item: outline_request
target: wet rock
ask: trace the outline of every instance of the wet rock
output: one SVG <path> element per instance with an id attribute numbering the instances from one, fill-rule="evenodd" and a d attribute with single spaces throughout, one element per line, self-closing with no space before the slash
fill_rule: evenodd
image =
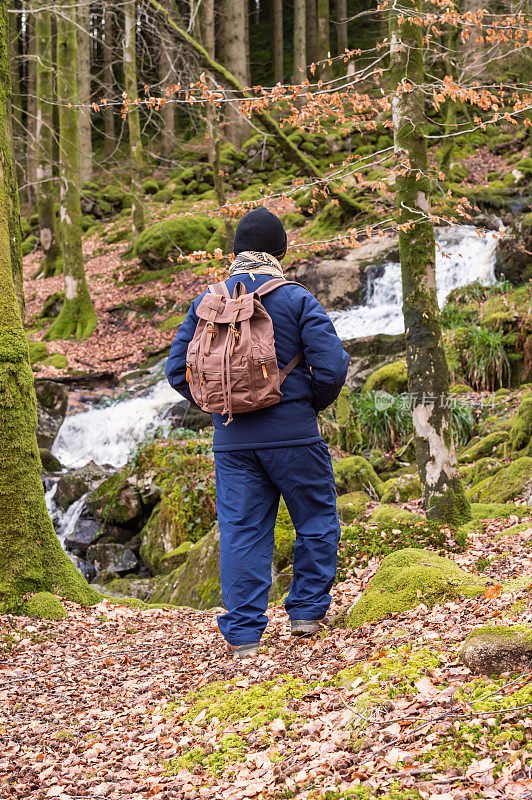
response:
<path id="1" fill-rule="evenodd" d="M 362 515 L 366 510 L 368 505 L 371 501 L 370 497 L 367 493 L 359 491 L 356 491 L 341 495 L 337 498 L 337 509 L 340 520 L 345 524 L 349 524 Z"/>
<path id="2" fill-rule="evenodd" d="M 95 589 L 106 595 L 119 598 L 124 597 L 135 598 L 144 601 L 150 601 L 155 587 L 157 583 L 157 578 L 152 578 L 120 577 L 115 573 L 111 574 L 107 573 L 107 580 L 101 581 L 101 572 L 91 584 Z"/>
<path id="3" fill-rule="evenodd" d="M 381 499 L 384 504 L 403 502 L 408 500 L 420 498 L 422 495 L 421 486 L 418 472 L 415 470 L 398 476 L 389 478 L 384 484 Z"/>
<path id="4" fill-rule="evenodd" d="M 287 278 L 301 283 L 318 298 L 327 310 L 345 309 L 365 302 L 366 272 L 369 267 L 379 266 L 388 261 L 399 261 L 397 238 L 393 236 L 385 236 L 380 239 L 376 238 L 363 242 L 360 247 L 347 250 L 339 259 L 313 259 L 295 264 L 287 269 Z"/>
<path id="5" fill-rule="evenodd" d="M 460 655 L 460 660 L 475 674 L 494 675 L 518 670 L 523 671 L 532 669 L 532 625 L 517 625 L 512 627 L 494 626 L 485 626 L 473 631 L 466 641 Z"/>
<path id="6" fill-rule="evenodd" d="M 64 544 L 66 550 L 71 552 L 80 557 L 86 558 L 88 548 L 97 537 L 101 529 L 101 524 L 92 519 L 80 518 L 74 530 L 65 540 Z"/>
<path id="7" fill-rule="evenodd" d="M 53 455 L 49 449 L 45 448 L 39 448 L 40 455 L 43 471 L 48 472 L 60 472 L 63 468 L 59 460 Z"/>
<path id="8" fill-rule="evenodd" d="M 178 547 L 166 554 L 161 558 L 159 567 L 162 574 L 168 574 L 181 565 L 186 562 L 190 548 L 193 547 L 193 543 L 189 541 L 186 541 L 181 543 Z"/>
<path id="9" fill-rule="evenodd" d="M 466 491 L 468 498 L 474 502 L 485 503 L 504 503 L 522 496 L 527 500 L 532 495 L 532 458 L 523 456 L 497 472 L 493 475 L 482 480 Z"/>
<path id="10" fill-rule="evenodd" d="M 37 417 L 38 421 L 37 432 L 37 439 L 39 447 L 50 449 L 66 414 L 68 398 L 68 390 L 60 383 L 49 380 L 35 379 L 35 387 L 37 402 Z"/>
<path id="11" fill-rule="evenodd" d="M 62 508 L 66 510 L 70 505 L 81 497 L 90 490 L 95 488 L 104 478 L 106 474 L 104 469 L 93 462 L 89 462 L 89 464 L 69 472 L 61 476 L 58 482 L 56 492 L 54 498 L 56 503 Z"/>
<path id="12" fill-rule="evenodd" d="M 361 456 L 352 456 L 338 460 L 333 466 L 337 489 L 339 494 L 364 491 L 369 491 L 378 496 L 382 495 L 383 486 L 382 482 L 369 462 Z"/>
<path id="13" fill-rule="evenodd" d="M 98 571 L 112 571 L 121 574 L 132 572 L 138 565 L 138 560 L 132 550 L 122 544 L 114 543 L 97 543 L 91 545 L 87 550 L 86 556 L 88 561 L 92 562 Z"/>
<path id="14" fill-rule="evenodd" d="M 142 509 L 140 495 L 136 486 L 130 484 L 127 473 L 120 471 L 105 480 L 87 496 L 86 504 L 93 516 L 110 524 L 129 527 L 142 515 Z"/>

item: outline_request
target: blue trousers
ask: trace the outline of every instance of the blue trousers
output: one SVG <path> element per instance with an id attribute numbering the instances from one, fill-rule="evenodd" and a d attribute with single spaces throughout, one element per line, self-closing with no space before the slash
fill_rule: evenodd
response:
<path id="1" fill-rule="evenodd" d="M 335 578 L 340 530 L 336 507 L 336 494 L 331 458 L 326 445 L 321 441 L 310 445 L 250 450 L 222 451 L 215 452 L 216 479 L 216 502 L 220 532 L 220 561 L 222 596 L 227 613 L 218 617 L 219 629 L 229 643 L 235 645 L 255 643 L 260 640 L 268 621 L 266 614 L 271 577 L 274 542 L 274 528 L 281 494 L 285 501 L 296 531 L 292 583 L 284 606 L 291 619 L 321 619 L 326 615 L 331 599 L 329 592 Z"/>

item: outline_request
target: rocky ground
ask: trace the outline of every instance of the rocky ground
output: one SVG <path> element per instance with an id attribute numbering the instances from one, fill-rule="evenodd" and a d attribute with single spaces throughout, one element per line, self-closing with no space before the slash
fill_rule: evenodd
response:
<path id="1" fill-rule="evenodd" d="M 523 798 L 532 797 L 532 698 L 529 681 L 532 658 L 530 639 L 520 653 L 519 670 L 486 677 L 468 669 L 459 656 L 468 635 L 482 626 L 525 626 L 532 621 L 528 577 L 517 590 L 506 591 L 504 581 L 532 574 L 530 547 L 532 530 L 530 517 L 519 524 L 516 518 L 484 524 L 468 535 L 467 549 L 451 559 L 472 575 L 484 575 L 485 590 L 468 600 L 460 596 L 430 609 L 425 605 L 353 629 L 346 626 L 344 612 L 360 597 L 379 564 L 375 558 L 335 587 L 332 609 L 338 624 L 311 638 L 293 642 L 281 604 L 269 608 L 270 621 L 258 659 L 238 662 L 228 656 L 216 627 L 216 610 L 200 612 L 185 608 L 132 608 L 106 600 L 88 610 L 66 603 L 68 616 L 55 622 L 16 617 L 2 618 L 0 677 L 0 784 L 3 796 L 22 798 L 177 798 L 349 798 L 385 797 L 389 800 L 461 800 L 477 798 Z"/>

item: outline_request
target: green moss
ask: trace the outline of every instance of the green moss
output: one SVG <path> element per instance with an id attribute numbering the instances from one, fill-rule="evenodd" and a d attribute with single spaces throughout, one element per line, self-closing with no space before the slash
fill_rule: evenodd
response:
<path id="1" fill-rule="evenodd" d="M 432 670 L 440 668 L 443 664 L 442 659 L 435 650 L 427 647 L 412 650 L 410 645 L 399 648 L 391 648 L 383 655 L 375 661 L 367 662 L 339 671 L 334 681 L 334 685 L 342 687 L 348 687 L 359 678 L 363 679 L 365 686 L 363 702 L 379 699 L 392 699 L 401 695 L 415 693 L 415 682 Z"/>
<path id="2" fill-rule="evenodd" d="M 509 440 L 509 435 L 505 430 L 501 430 L 489 434 L 478 441 L 472 442 L 458 455 L 458 462 L 469 464 L 483 457 L 492 455 L 496 451 L 498 446 Z"/>
<path id="3" fill-rule="evenodd" d="M 29 340 L 28 343 L 29 347 L 30 359 L 30 363 L 33 364 L 41 362 L 48 357 L 48 351 L 46 343 L 42 341 L 37 341 Z"/>
<path id="4" fill-rule="evenodd" d="M 295 541 L 295 533 L 294 526 L 285 503 L 284 499 L 281 499 L 275 526 L 274 535 L 274 564 L 277 570 L 281 571 L 292 565 Z"/>
<path id="5" fill-rule="evenodd" d="M 178 547 L 163 555 L 160 559 L 160 569 L 163 575 L 172 571 L 184 563 L 187 559 L 188 552 L 193 545 L 192 541 L 186 541 L 181 543 Z"/>
<path id="6" fill-rule="evenodd" d="M 486 478 L 467 490 L 468 497 L 475 502 L 484 503 L 494 502 L 503 503 L 519 497 L 526 485 L 530 482 L 532 473 L 532 457 L 523 456 L 491 476 Z"/>
<path id="7" fill-rule="evenodd" d="M 408 500 L 420 498 L 422 496 L 421 485 L 418 473 L 417 472 L 406 473 L 389 479 L 383 484 L 381 498 L 382 503 L 404 502 Z"/>
<path id="8" fill-rule="evenodd" d="M 47 591 L 42 591 L 33 595 L 23 606 L 23 613 L 29 616 L 44 619 L 61 619 L 68 616 L 59 598 Z"/>
<path id="9" fill-rule="evenodd" d="M 415 520 L 424 519 L 424 518 L 405 509 L 395 507 L 394 505 L 381 504 L 375 508 L 371 514 L 369 519 L 374 522 L 391 522 L 395 520 Z"/>
<path id="10" fill-rule="evenodd" d="M 65 369 L 68 365 L 68 361 L 65 355 L 57 353 L 52 353 L 49 357 L 44 360 L 43 363 L 46 366 L 51 366 L 57 369 Z"/>
<path id="11" fill-rule="evenodd" d="M 202 746 L 198 746 L 186 751 L 183 755 L 164 763 L 165 772 L 169 775 L 175 775 L 182 769 L 186 769 L 192 772 L 198 766 L 202 771 L 215 777 L 220 777 L 228 765 L 241 762 L 244 758 L 247 747 L 246 741 L 237 734 L 229 734 L 214 743 L 214 749 L 208 750 Z"/>
<path id="12" fill-rule="evenodd" d="M 370 486 L 379 497 L 382 494 L 383 488 L 382 482 L 372 466 L 366 459 L 361 456 L 351 456 L 335 462 L 333 466 L 337 489 L 339 494 L 349 493 L 356 491 L 364 491 Z"/>
<path id="13" fill-rule="evenodd" d="M 397 393 L 407 391 L 407 378 L 406 361 L 402 358 L 401 360 L 384 365 L 371 374 L 364 385 L 363 391 L 367 391 L 382 390 L 391 393 Z"/>
<path id="14" fill-rule="evenodd" d="M 371 499 L 366 492 L 356 491 L 340 495 L 337 500 L 337 508 L 340 519 L 345 523 L 349 524 L 364 513 Z"/>
<path id="15" fill-rule="evenodd" d="M 142 186 L 142 190 L 144 194 L 149 194 L 154 195 L 158 192 L 161 187 L 159 181 L 153 178 L 149 178 L 143 182 Z"/>
<path id="16" fill-rule="evenodd" d="M 153 194 L 152 198 L 154 202 L 163 203 L 167 204 L 171 202 L 174 196 L 174 192 L 169 188 L 160 190 Z"/>
<path id="17" fill-rule="evenodd" d="M 531 448 L 532 432 L 532 393 L 527 393 L 522 399 L 517 410 L 517 414 L 513 420 L 510 432 L 510 443 L 513 449 L 519 451 L 526 449 L 528 455 L 532 454 L 528 452 Z"/>
<path id="18" fill-rule="evenodd" d="M 347 387 L 343 387 L 336 401 L 321 414 L 320 421 L 320 431 L 325 441 L 329 444 L 347 452 L 355 452 L 362 442 L 362 436 L 360 422 L 358 418 L 353 412 L 351 405 L 352 394 Z"/>
<path id="19" fill-rule="evenodd" d="M 166 319 L 161 323 L 160 328 L 162 331 L 166 331 L 178 328 L 184 320 L 186 316 L 185 314 L 180 314 L 171 316 Z"/>
<path id="20" fill-rule="evenodd" d="M 181 216 L 158 222 L 146 228 L 140 235 L 137 242 L 137 254 L 143 263 L 150 269 L 156 269 L 164 265 L 168 258 L 174 258 L 197 251 L 205 250 L 212 253 L 216 249 L 213 245 L 212 237 L 220 226 L 220 221 L 204 216 L 185 217 Z"/>
<path id="21" fill-rule="evenodd" d="M 60 290 L 49 295 L 45 300 L 39 315 L 40 318 L 54 317 L 57 316 L 64 301 L 65 294 L 64 290 Z"/>
<path id="22" fill-rule="evenodd" d="M 24 240 L 21 246 L 22 252 L 22 256 L 28 255 L 36 250 L 39 245 L 39 238 L 34 235 L 28 235 Z"/>
<path id="23" fill-rule="evenodd" d="M 219 721 L 219 730 L 238 722 L 243 733 L 250 732 L 265 725 L 273 719 L 280 718 L 288 728 L 298 715 L 290 707 L 290 700 L 303 697 L 312 687 L 302 682 L 300 678 L 289 676 L 283 676 L 278 679 L 255 683 L 248 688 L 235 687 L 238 677 L 229 681 L 216 681 L 207 685 L 196 692 L 192 692 L 187 698 L 192 704 L 190 710 L 183 716 L 190 721 L 194 720 L 201 712 L 205 711 L 204 721 L 207 725 L 216 717 Z"/>
<path id="24" fill-rule="evenodd" d="M 467 573 L 451 561 L 426 550 L 407 548 L 386 556 L 374 577 L 360 599 L 352 609 L 349 615 L 349 624 L 353 627 L 359 627 L 365 623 L 382 618 L 390 614 L 410 610 L 423 603 L 430 607 L 455 599 L 463 595 L 474 596 L 481 593 L 485 585 L 485 580 Z"/>

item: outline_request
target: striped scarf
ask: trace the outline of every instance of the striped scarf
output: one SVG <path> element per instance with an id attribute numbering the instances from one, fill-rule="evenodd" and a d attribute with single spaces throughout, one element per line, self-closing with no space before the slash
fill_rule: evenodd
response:
<path id="1" fill-rule="evenodd" d="M 229 277 L 239 274 L 247 274 L 254 279 L 254 275 L 259 274 L 271 275 L 275 277 L 283 278 L 284 276 L 282 265 L 273 255 L 264 252 L 244 251 L 237 255 L 230 268 Z"/>

